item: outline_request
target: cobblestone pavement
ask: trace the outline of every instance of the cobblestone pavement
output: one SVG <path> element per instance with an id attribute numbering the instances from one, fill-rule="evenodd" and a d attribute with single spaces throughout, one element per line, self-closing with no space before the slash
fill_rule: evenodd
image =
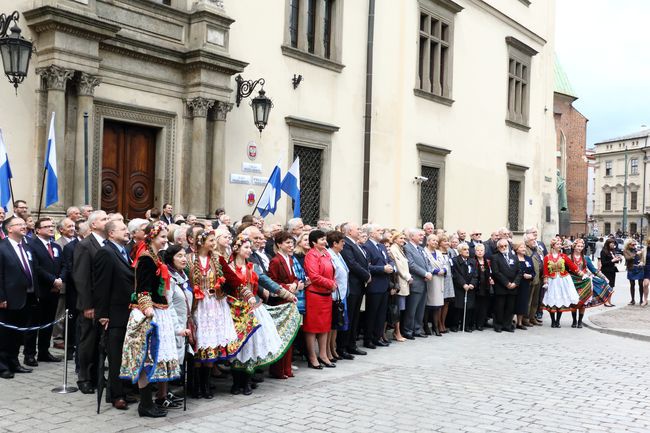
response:
<path id="1" fill-rule="evenodd" d="M 564 314 L 562 329 L 551 329 L 546 315 L 545 326 L 526 331 L 497 334 L 489 330 L 467 334 L 448 334 L 441 338 L 420 339 L 370 351 L 370 355 L 351 361 L 340 361 L 336 369 L 308 370 L 302 362 L 296 378 L 285 381 L 268 379 L 249 397 L 228 395 L 229 380 L 216 380 L 217 392 L 214 400 L 188 400 L 188 412 L 173 411 L 164 419 L 140 419 L 134 405 L 126 412 L 114 410 L 105 403 L 99 416 L 95 414 L 95 397 L 81 394 L 57 395 L 49 391 L 61 382 L 61 364 L 42 364 L 31 374 L 18 375 L 12 380 L 0 380 L 0 432 L 89 432 L 93 431 L 112 432 L 174 431 L 203 432 L 228 431 L 257 432 L 449 432 L 650 432 L 650 391 L 644 370 L 650 355 L 650 343 L 570 327 L 570 314 Z"/>

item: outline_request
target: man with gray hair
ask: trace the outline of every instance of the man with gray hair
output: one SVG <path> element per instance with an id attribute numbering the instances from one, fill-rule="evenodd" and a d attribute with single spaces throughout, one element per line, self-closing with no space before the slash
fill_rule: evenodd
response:
<path id="1" fill-rule="evenodd" d="M 523 275 L 523 272 L 516 258 L 509 254 L 508 249 L 509 244 L 507 238 L 501 238 L 497 243 L 498 253 L 494 255 L 491 264 L 494 282 L 494 292 L 495 296 L 494 307 L 494 328 L 495 332 L 514 332 L 514 327 L 512 321 L 515 309 L 515 305 L 517 290 Z"/>
<path id="2" fill-rule="evenodd" d="M 433 278 L 433 267 L 427 258 L 421 245 L 425 236 L 423 231 L 416 228 L 410 228 L 406 233 L 408 241 L 404 246 L 404 252 L 408 262 L 409 271 L 413 280 L 410 286 L 410 293 L 406 300 L 406 307 L 402 335 L 406 338 L 411 340 L 415 337 L 427 338 L 423 330 L 423 323 L 426 300 L 427 282 Z"/>
<path id="3" fill-rule="evenodd" d="M 286 229 L 292 236 L 297 241 L 302 234 L 304 228 L 304 224 L 301 218 L 293 218 L 288 220 L 286 225 Z"/>
<path id="4" fill-rule="evenodd" d="M 74 222 L 82 218 L 81 210 L 78 207 L 74 206 L 70 206 L 66 211 L 66 217 L 70 219 Z"/>
<path id="5" fill-rule="evenodd" d="M 129 222 L 127 227 L 130 238 L 129 242 L 125 246 L 127 253 L 133 260 L 135 251 L 140 242 L 144 242 L 145 235 L 144 231 L 150 221 L 142 218 L 135 218 Z"/>
<path id="6" fill-rule="evenodd" d="M 535 235 L 531 233 L 524 234 L 524 242 L 526 246 L 526 254 L 532 258 L 535 276 L 530 282 L 531 291 L 528 303 L 528 315 L 523 320 L 523 325 L 526 326 L 543 325 L 540 321 L 537 320 L 536 315 L 539 305 L 540 295 L 540 289 L 542 285 L 543 275 L 543 263 L 544 257 L 538 248 Z"/>

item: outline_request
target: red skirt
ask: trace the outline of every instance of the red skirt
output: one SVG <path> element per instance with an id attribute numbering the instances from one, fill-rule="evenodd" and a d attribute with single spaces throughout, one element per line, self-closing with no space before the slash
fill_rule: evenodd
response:
<path id="1" fill-rule="evenodd" d="M 326 333 L 331 330 L 332 308 L 332 299 L 331 294 L 322 295 L 313 293 L 309 290 L 306 290 L 306 299 L 305 297 L 306 311 L 303 323 L 303 331 L 309 333 Z"/>

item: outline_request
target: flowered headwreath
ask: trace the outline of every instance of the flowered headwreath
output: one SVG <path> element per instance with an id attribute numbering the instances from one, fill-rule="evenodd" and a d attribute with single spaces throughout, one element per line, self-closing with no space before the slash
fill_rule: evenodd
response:
<path id="1" fill-rule="evenodd" d="M 209 236 L 214 234 L 215 233 L 213 229 L 205 229 L 203 230 L 198 232 L 195 237 L 195 242 L 197 247 L 202 247 Z"/>
<path id="2" fill-rule="evenodd" d="M 149 227 L 146 228 L 149 230 L 145 230 L 145 242 L 149 244 L 154 239 L 159 235 L 162 231 L 167 229 L 167 224 L 161 221 L 156 221 L 151 223 Z"/>
<path id="3" fill-rule="evenodd" d="M 250 242 L 250 240 L 249 236 L 244 234 L 245 233 L 240 233 L 236 238 L 233 243 L 232 248 L 233 255 L 237 253 L 245 242 Z"/>

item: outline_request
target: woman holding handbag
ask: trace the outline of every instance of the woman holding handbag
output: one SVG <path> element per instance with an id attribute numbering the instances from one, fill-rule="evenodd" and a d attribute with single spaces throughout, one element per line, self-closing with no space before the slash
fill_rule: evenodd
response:
<path id="1" fill-rule="evenodd" d="M 327 234 L 328 252 L 332 258 L 332 262 L 334 266 L 334 272 L 337 288 L 332 294 L 332 326 L 327 338 L 327 353 L 329 361 L 334 363 L 342 359 L 337 352 L 336 341 L 338 331 L 347 331 L 349 326 L 347 312 L 348 278 L 349 270 L 343 258 L 340 253 L 343 249 L 345 236 L 340 231 L 332 231 Z"/>

